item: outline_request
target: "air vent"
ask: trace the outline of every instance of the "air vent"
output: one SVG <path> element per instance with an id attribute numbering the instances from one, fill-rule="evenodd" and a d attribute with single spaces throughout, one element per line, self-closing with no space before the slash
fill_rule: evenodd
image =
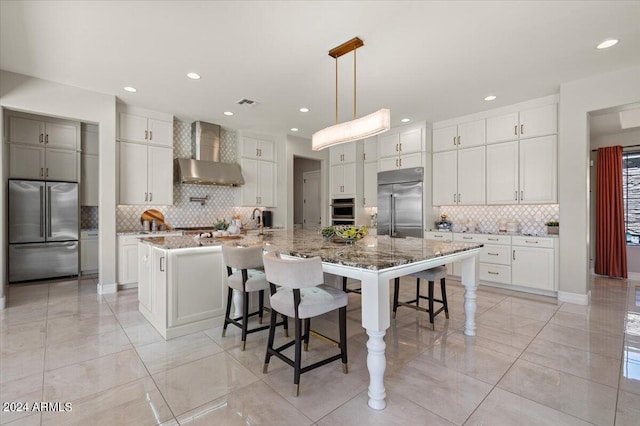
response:
<path id="1" fill-rule="evenodd" d="M 257 105 L 258 103 L 259 102 L 250 99 L 244 98 L 237 102 L 237 104 L 242 105 L 248 106 L 252 107 Z"/>

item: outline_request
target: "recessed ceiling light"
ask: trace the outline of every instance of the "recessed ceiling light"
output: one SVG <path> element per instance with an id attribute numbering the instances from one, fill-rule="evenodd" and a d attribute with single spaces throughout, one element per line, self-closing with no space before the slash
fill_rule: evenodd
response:
<path id="1" fill-rule="evenodd" d="M 187 74 L 187 77 L 191 79 L 197 80 L 201 78 L 202 77 L 198 74 L 194 72 L 191 72 Z"/>
<path id="2" fill-rule="evenodd" d="M 490 95 L 486 97 L 483 99 L 486 101 L 492 101 L 496 99 L 497 97 L 494 95 Z"/>
<path id="3" fill-rule="evenodd" d="M 293 132 L 296 132 L 300 129 L 294 127 L 294 128 L 289 129 Z"/>
<path id="4" fill-rule="evenodd" d="M 126 86 L 125 88 L 124 86 L 124 90 L 130 92 L 135 92 L 138 90 L 135 88 L 130 86 Z"/>
<path id="5" fill-rule="evenodd" d="M 613 46 L 617 44 L 619 40 L 615 39 L 609 39 L 605 40 L 599 44 L 597 46 L 598 49 L 605 49 Z"/>
<path id="6" fill-rule="evenodd" d="M 411 120 L 408 118 L 405 118 L 401 119 L 401 122 L 408 122 Z"/>
<path id="7" fill-rule="evenodd" d="M 229 111 L 226 111 L 222 114 L 229 116 L 235 115 L 234 114 L 234 113 Z"/>
<path id="8" fill-rule="evenodd" d="M 303 107 L 299 109 L 299 111 L 304 113 L 309 112 L 309 108 Z"/>

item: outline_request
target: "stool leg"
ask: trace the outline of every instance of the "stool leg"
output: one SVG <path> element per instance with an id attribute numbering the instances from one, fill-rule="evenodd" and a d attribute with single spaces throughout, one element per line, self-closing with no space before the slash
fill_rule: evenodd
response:
<path id="1" fill-rule="evenodd" d="M 261 324 L 263 323 L 263 319 L 264 299 L 264 290 L 260 290 L 259 293 L 259 324 Z"/>
<path id="2" fill-rule="evenodd" d="M 449 319 L 449 316 L 448 307 L 446 295 L 445 278 L 441 278 L 441 289 L 443 305 L 446 318 Z"/>
<path id="3" fill-rule="evenodd" d="M 339 318 L 340 340 L 340 347 L 342 358 L 343 369 L 343 373 L 347 374 L 348 372 L 347 344 L 346 318 L 346 306 L 339 309 Z"/>
<path id="4" fill-rule="evenodd" d="M 417 308 L 419 306 L 420 296 L 420 278 L 417 278 L 416 281 L 416 304 Z"/>
<path id="5" fill-rule="evenodd" d="M 301 354 L 302 320 L 295 318 L 295 349 L 294 372 L 294 396 L 298 397 L 299 393 L 299 385 L 300 381 L 301 369 Z"/>
<path id="6" fill-rule="evenodd" d="M 342 289 L 345 293 L 347 290 L 347 277 L 342 277 Z"/>
<path id="7" fill-rule="evenodd" d="M 428 290 L 429 298 L 428 302 L 429 310 L 429 318 L 431 325 L 433 331 L 435 329 L 434 320 L 434 300 L 433 302 L 434 296 L 433 292 L 434 290 L 434 282 L 432 281 L 428 281 Z"/>
<path id="8" fill-rule="evenodd" d="M 277 315 L 276 311 L 272 309 L 271 312 L 269 333 L 267 345 L 267 349 L 263 368 L 263 372 L 265 375 L 268 371 L 269 362 L 272 355 L 270 351 L 273 350 L 273 344 L 275 335 L 275 331 L 277 319 Z"/>
<path id="9" fill-rule="evenodd" d="M 393 317 L 395 320 L 396 316 L 396 313 L 398 305 L 398 298 L 399 288 L 400 278 L 395 278 L 394 281 L 394 287 L 393 308 Z"/>
<path id="10" fill-rule="evenodd" d="M 225 318 L 223 327 L 222 336 L 223 337 L 225 337 L 228 324 L 229 324 L 230 312 L 232 301 L 233 293 L 233 289 L 230 287 L 228 287 L 228 294 L 226 310 Z"/>
<path id="11" fill-rule="evenodd" d="M 310 335 L 310 318 L 304 319 L 304 323 L 305 329 L 303 333 L 304 347 L 304 351 L 307 352 L 308 350 L 309 341 Z"/>
<path id="12" fill-rule="evenodd" d="M 283 326 L 285 334 L 285 337 L 289 337 L 288 322 L 288 317 L 283 315 L 281 315 L 283 320 Z M 272 310 L 273 312 L 273 309 Z"/>
<path id="13" fill-rule="evenodd" d="M 242 351 L 244 351 L 246 346 L 247 331 L 248 325 L 248 319 L 249 297 L 249 292 L 243 292 L 243 311 L 242 334 Z"/>

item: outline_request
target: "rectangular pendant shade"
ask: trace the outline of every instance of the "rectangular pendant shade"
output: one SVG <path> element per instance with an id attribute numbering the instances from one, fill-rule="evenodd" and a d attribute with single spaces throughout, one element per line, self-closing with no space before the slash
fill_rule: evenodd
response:
<path id="1" fill-rule="evenodd" d="M 381 109 L 373 113 L 360 118 L 328 127 L 317 132 L 312 135 L 312 150 L 317 151 L 339 144 L 358 140 L 377 135 L 390 129 L 390 109 Z"/>

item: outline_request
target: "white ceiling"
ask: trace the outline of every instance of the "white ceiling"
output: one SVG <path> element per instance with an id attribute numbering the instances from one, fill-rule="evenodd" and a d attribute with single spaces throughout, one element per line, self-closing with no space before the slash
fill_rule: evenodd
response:
<path id="1" fill-rule="evenodd" d="M 358 35 L 366 44 L 358 52 L 358 116 L 386 107 L 391 109 L 394 127 L 403 117 L 431 122 L 489 109 L 558 92 L 560 83 L 640 64 L 640 1 L 602 1 L 506 2 L 300 1 L 210 2 L 170 1 L 1 1 L 0 6 L 0 68 L 87 89 L 116 95 L 123 102 L 173 114 L 185 121 L 204 120 L 232 128 L 287 134 L 292 126 L 300 129 L 299 136 L 308 136 L 334 122 L 334 60 L 327 55 L 328 50 Z M 340 62 L 341 121 L 352 118 L 352 56 L 345 56 Z M 594 48 L 600 41 L 610 37 L 621 39 L 616 47 L 599 51 Z M 235 105 L 243 97 L 261 102 L 256 108 Z M 184 75 L 192 70 L 202 75 L 201 81 L 191 81 Z M 490 93 L 499 96 L 493 103 L 482 100 Z M 121 90 L 129 84 L 139 90 L 133 94 Z M 297 110 L 304 105 L 312 110 L 304 115 Z M 234 111 L 234 117 L 223 116 L 222 111 Z"/>

